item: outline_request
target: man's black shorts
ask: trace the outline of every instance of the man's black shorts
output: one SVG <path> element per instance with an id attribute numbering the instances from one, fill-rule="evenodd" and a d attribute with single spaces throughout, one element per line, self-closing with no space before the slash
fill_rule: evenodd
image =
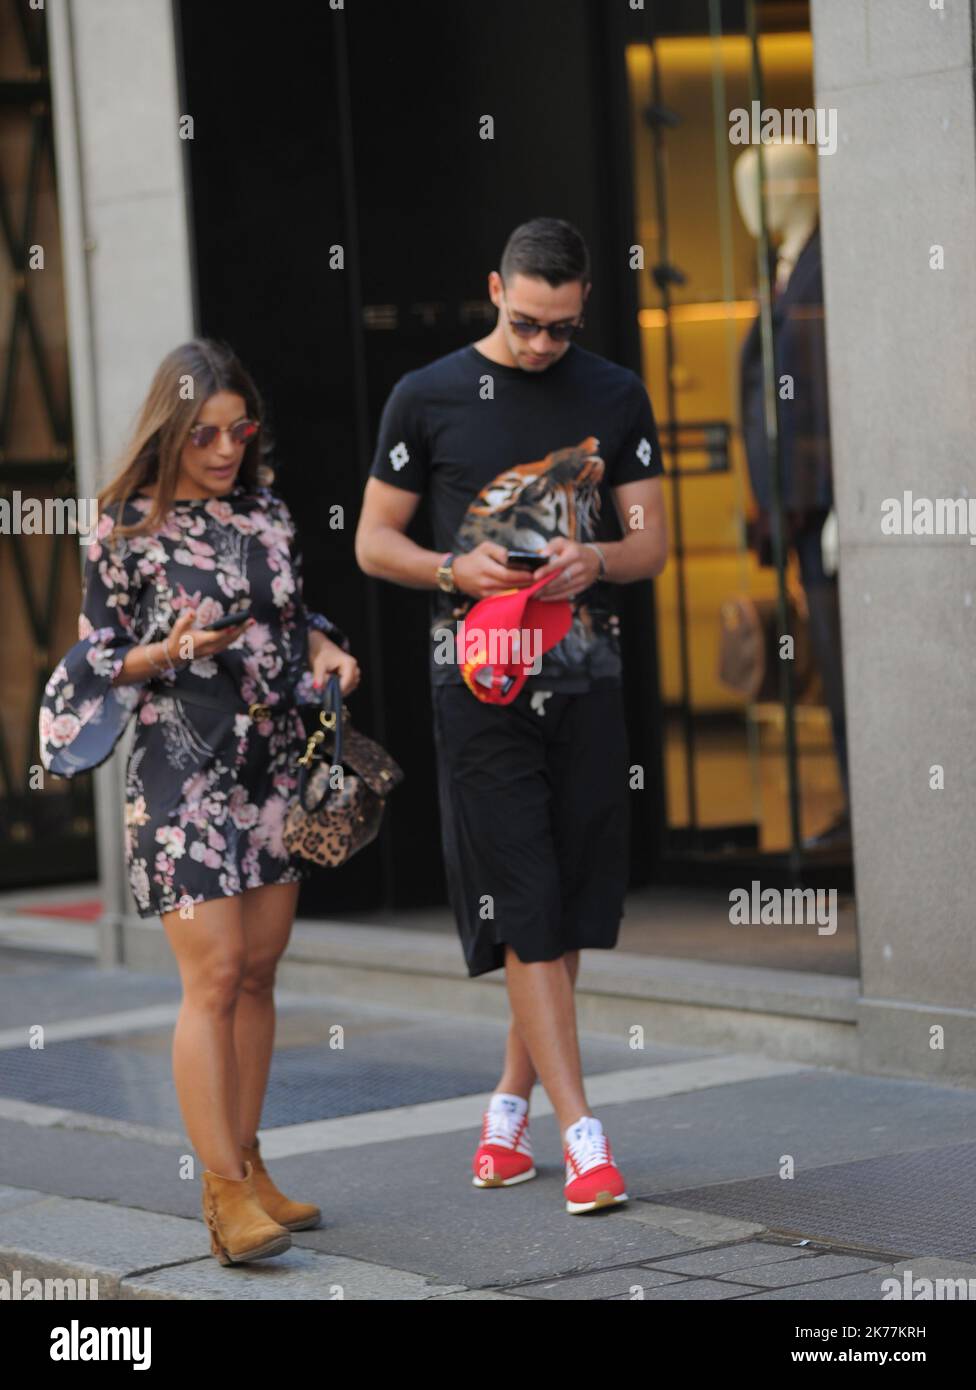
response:
<path id="1" fill-rule="evenodd" d="M 473 977 L 503 966 L 506 942 L 524 962 L 552 960 L 575 948 L 614 948 L 617 940 L 628 876 L 629 814 L 628 754 L 621 688 L 603 684 L 584 694 L 541 693 L 529 682 L 508 707 L 482 703 L 463 685 L 433 686 L 434 734 L 437 747 L 442 836 L 449 897 L 456 917 L 469 973 Z"/>

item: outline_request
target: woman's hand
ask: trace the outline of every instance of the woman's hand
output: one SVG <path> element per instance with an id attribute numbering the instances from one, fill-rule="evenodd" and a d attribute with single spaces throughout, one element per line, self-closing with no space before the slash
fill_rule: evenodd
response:
<path id="1" fill-rule="evenodd" d="M 321 689 L 332 672 L 339 674 L 341 694 L 345 696 L 355 690 L 360 682 L 361 675 L 358 663 L 354 657 L 317 630 L 313 630 L 309 635 L 310 660 L 316 689 Z"/>
<path id="2" fill-rule="evenodd" d="M 215 655 L 233 644 L 253 621 L 250 617 L 228 628 L 216 631 L 202 628 L 194 628 L 195 610 L 189 609 L 181 614 L 165 638 L 145 644 L 139 643 L 126 652 L 121 668 L 111 682 L 116 686 L 131 685 L 155 680 L 186 668 L 195 660 Z"/>
<path id="3" fill-rule="evenodd" d="M 163 650 L 164 660 L 173 664 L 180 662 L 187 664 L 191 661 L 209 657 L 225 650 L 233 644 L 254 620 L 250 617 L 235 625 L 216 631 L 204 628 L 194 628 L 195 610 L 190 609 L 183 612 L 167 636 L 160 644 Z"/>

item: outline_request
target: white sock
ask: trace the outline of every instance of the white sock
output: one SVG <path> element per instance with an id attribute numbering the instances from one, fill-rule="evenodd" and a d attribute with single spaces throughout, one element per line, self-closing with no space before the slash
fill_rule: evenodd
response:
<path id="1" fill-rule="evenodd" d="M 520 1118 L 528 1113 L 528 1101 L 520 1096 L 508 1093 L 496 1092 L 492 1096 L 489 1108 L 492 1111 L 500 1111 Z"/>

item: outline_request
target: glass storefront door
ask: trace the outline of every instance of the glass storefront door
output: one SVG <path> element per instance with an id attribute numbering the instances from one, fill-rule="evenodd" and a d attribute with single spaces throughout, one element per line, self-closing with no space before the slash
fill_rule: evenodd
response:
<path id="1" fill-rule="evenodd" d="M 639 309 L 643 371 L 661 429 L 673 552 L 657 587 L 658 640 L 663 702 L 668 859 L 720 866 L 752 864 L 812 882 L 825 872 L 835 886 L 850 880 L 843 714 L 819 240 L 811 33 L 806 4 L 726 6 L 711 0 L 696 27 L 655 33 L 649 18 L 646 41 L 630 41 L 626 50 L 636 226 L 634 240 L 645 256 Z"/>

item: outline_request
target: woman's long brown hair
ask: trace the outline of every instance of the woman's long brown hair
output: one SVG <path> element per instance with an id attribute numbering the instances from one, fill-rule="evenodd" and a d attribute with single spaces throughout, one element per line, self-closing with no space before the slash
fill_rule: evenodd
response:
<path id="1" fill-rule="evenodd" d="M 98 511 L 117 503 L 119 523 L 130 496 L 149 485 L 154 485 L 153 507 L 139 523 L 114 527 L 114 534 L 129 536 L 153 531 L 161 525 L 174 500 L 182 449 L 205 401 L 223 390 L 243 397 L 248 417 L 262 422 L 262 429 L 246 446 L 236 482 L 248 489 L 270 484 L 275 474 L 267 461 L 272 446 L 263 417 L 262 403 L 254 382 L 227 344 L 207 339 L 195 339 L 174 349 L 164 358 L 156 372 L 137 419 L 131 439 L 122 454 L 114 479 L 98 494 Z"/>

